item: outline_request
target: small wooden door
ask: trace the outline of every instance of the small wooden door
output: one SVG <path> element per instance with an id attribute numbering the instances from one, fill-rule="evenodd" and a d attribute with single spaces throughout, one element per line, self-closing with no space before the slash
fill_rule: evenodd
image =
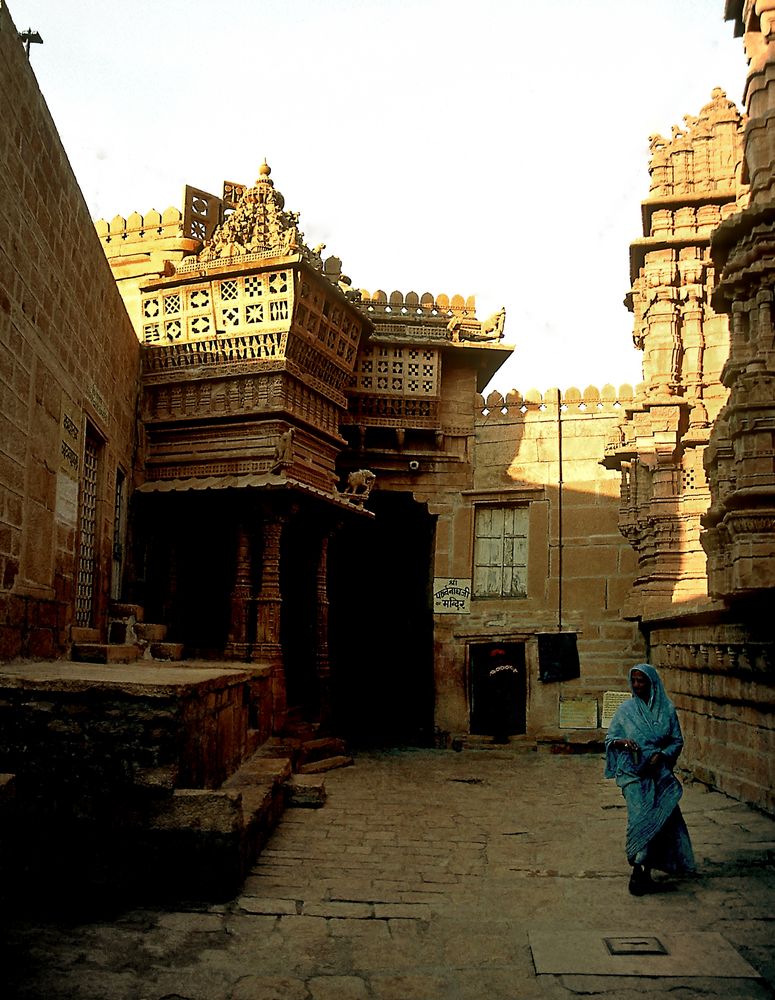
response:
<path id="1" fill-rule="evenodd" d="M 470 730 L 472 734 L 491 735 L 497 740 L 504 741 L 510 736 L 526 732 L 526 710 L 527 692 L 524 643 L 484 643 L 470 645 Z"/>

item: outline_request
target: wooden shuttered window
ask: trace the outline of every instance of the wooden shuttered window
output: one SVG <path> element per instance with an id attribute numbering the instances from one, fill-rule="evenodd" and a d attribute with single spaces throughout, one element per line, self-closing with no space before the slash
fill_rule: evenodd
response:
<path id="1" fill-rule="evenodd" d="M 473 591 L 473 597 L 497 598 L 526 598 L 527 591 L 528 507 L 482 506 L 475 509 L 475 529 Z"/>

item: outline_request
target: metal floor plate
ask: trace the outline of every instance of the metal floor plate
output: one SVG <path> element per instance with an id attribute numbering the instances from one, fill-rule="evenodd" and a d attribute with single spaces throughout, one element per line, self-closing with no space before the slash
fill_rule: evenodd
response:
<path id="1" fill-rule="evenodd" d="M 699 932 L 655 933 L 652 927 L 647 933 L 614 929 L 570 932 L 565 928 L 558 930 L 533 930 L 528 934 L 537 974 L 552 974 L 726 978 L 760 978 L 760 974 L 718 933 Z"/>

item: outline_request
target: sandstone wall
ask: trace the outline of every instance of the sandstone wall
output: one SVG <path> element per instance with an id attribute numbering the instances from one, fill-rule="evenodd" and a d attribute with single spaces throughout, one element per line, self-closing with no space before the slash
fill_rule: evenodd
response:
<path id="1" fill-rule="evenodd" d="M 621 606 L 633 582 L 636 558 L 618 528 L 619 478 L 600 465 L 606 442 L 615 430 L 624 406 L 632 399 L 632 388 L 570 389 L 564 393 L 492 394 L 485 400 L 479 399 L 475 431 L 473 487 L 463 491 L 451 512 L 447 529 L 441 523 L 437 532 L 435 577 L 471 577 L 475 509 L 482 504 L 515 505 L 529 508 L 527 592 L 526 598 L 472 599 L 470 614 L 436 616 L 437 670 L 437 719 L 440 727 L 452 731 L 466 730 L 468 718 L 470 647 L 479 643 L 525 642 L 527 672 L 527 732 L 535 735 L 558 728 L 560 698 L 587 698 L 601 701 L 603 690 L 626 688 L 625 670 L 645 655 L 636 625 L 621 621 Z M 543 683 L 539 680 L 537 634 L 557 631 L 576 632 L 582 676 L 562 683 Z"/>
<path id="2" fill-rule="evenodd" d="M 114 501 L 118 468 L 131 481 L 135 427 L 138 360 L 138 345 L 66 155 L 5 5 L 0 12 L 0 375 L 0 659 L 52 657 L 64 652 L 74 611 L 79 497 L 87 423 L 98 450 L 94 551 L 98 571 L 95 582 L 98 611 L 107 601 L 113 545 Z"/>

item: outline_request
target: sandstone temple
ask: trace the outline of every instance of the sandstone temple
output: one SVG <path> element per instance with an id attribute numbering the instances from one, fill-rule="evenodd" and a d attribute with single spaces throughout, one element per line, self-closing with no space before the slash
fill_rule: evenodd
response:
<path id="1" fill-rule="evenodd" d="M 0 846 L 36 851 L 30 831 L 53 819 L 87 850 L 105 837 L 164 868 L 171 857 L 209 859 L 211 878 L 237 879 L 259 838 L 257 816 L 275 816 L 285 802 L 321 794 L 315 775 L 362 745 L 473 748 L 499 741 L 552 753 L 596 749 L 624 691 L 626 667 L 646 659 L 659 668 L 680 712 L 686 739 L 685 763 L 695 779 L 773 813 L 775 669 L 775 338 L 773 322 L 775 263 L 775 6 L 772 0 L 726 0 L 726 17 L 744 37 L 749 66 L 743 112 L 717 88 L 667 136 L 651 135 L 642 234 L 633 234 L 626 299 L 644 372 L 641 384 L 487 393 L 487 385 L 512 351 L 505 311 L 478 318 L 474 298 L 440 292 L 359 290 L 338 258 L 306 244 L 299 212 L 289 209 L 269 164 L 214 194 L 188 185 L 181 206 L 92 222 L 7 9 L 0 4 L 0 70 L 8 111 L 0 125 L 0 335 L 2 339 L 0 477 L 0 807 L 8 822 Z"/>

